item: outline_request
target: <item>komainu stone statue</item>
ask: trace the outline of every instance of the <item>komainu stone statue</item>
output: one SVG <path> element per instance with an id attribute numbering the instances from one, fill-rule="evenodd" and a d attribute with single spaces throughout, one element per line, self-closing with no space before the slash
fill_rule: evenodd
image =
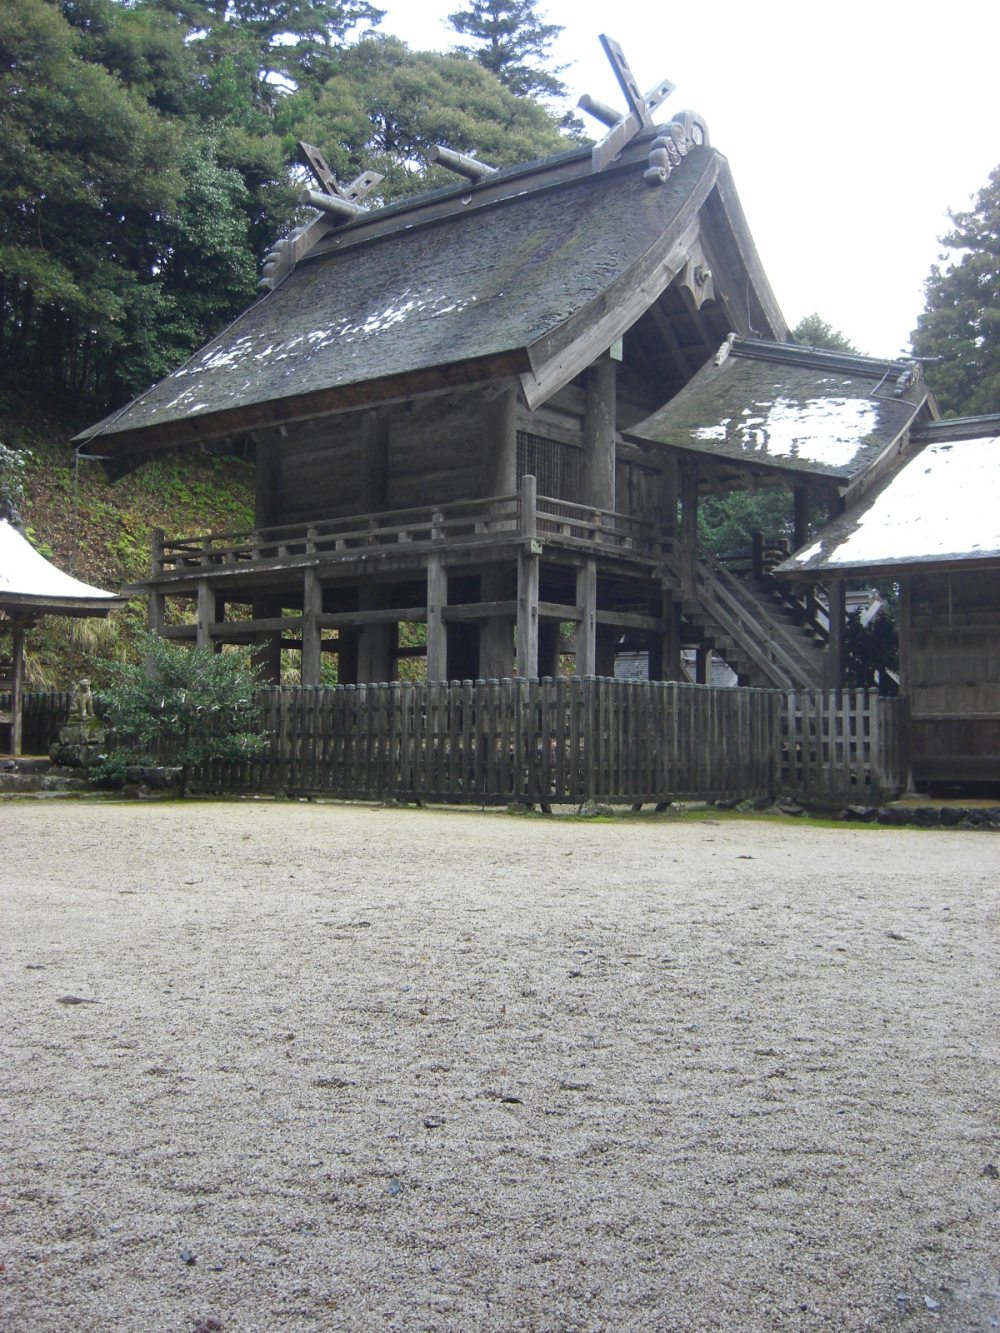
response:
<path id="1" fill-rule="evenodd" d="M 89 679 L 83 678 L 72 687 L 68 719 L 59 731 L 59 740 L 50 748 L 50 757 L 56 764 L 78 768 L 86 768 L 95 765 L 106 752 L 107 729 L 102 721 L 97 717 Z"/>

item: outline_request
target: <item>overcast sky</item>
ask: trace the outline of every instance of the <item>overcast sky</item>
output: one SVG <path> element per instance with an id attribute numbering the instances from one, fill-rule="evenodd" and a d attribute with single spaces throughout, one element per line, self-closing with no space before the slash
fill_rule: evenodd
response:
<path id="1" fill-rule="evenodd" d="M 663 108 L 663 119 L 688 106 L 705 116 L 713 144 L 728 158 L 760 257 L 790 326 L 814 310 L 868 354 L 892 357 L 904 349 L 923 305 L 923 282 L 941 250 L 937 239 L 948 228 L 947 209 L 965 209 L 1000 161 L 1000 104 L 995 69 L 1000 50 L 999 0 L 964 0 L 947 8 L 886 0 L 841 0 L 829 5 L 810 0 L 725 0 L 680 6 L 636 0 L 542 0 L 540 12 L 565 29 L 553 52 L 575 101 L 584 92 L 625 107 L 597 38 L 603 30 L 621 43 L 643 90 L 666 77 L 678 86 Z M 415 49 L 446 50 L 458 40 L 445 20 L 461 0 L 376 0 L 388 13 L 381 30 L 397 34 Z"/>

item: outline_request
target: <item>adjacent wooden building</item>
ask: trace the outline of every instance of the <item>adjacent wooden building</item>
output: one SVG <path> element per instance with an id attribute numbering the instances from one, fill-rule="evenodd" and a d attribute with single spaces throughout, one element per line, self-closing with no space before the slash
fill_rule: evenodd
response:
<path id="1" fill-rule="evenodd" d="M 935 422 L 913 431 L 891 475 L 784 564 L 778 573 L 810 583 L 814 578 L 893 579 L 900 587 L 900 690 L 908 702 L 911 779 L 916 784 L 943 782 L 997 782 L 1000 778 L 1000 415 Z"/>

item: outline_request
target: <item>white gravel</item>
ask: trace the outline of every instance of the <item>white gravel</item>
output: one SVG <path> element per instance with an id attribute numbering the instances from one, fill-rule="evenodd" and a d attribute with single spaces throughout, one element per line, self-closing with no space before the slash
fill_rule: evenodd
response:
<path id="1" fill-rule="evenodd" d="M 963 1330 L 1000 1328 L 1000 1104 L 997 946 L 1000 834 L 809 828 L 786 821 L 622 819 L 612 823 L 329 804 L 95 804 L 35 801 L 0 804 L 3 1067 L 0 1325 L 8 1333 L 405 1329 L 410 1330 Z"/>

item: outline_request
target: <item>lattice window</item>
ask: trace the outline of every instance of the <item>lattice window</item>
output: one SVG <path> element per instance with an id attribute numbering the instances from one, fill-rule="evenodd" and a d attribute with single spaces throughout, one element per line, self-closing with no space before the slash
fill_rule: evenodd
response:
<path id="1" fill-rule="evenodd" d="M 536 477 L 538 494 L 579 504 L 581 495 L 581 451 L 574 446 L 525 432 L 519 431 L 517 435 L 517 475 L 532 475 Z"/>

